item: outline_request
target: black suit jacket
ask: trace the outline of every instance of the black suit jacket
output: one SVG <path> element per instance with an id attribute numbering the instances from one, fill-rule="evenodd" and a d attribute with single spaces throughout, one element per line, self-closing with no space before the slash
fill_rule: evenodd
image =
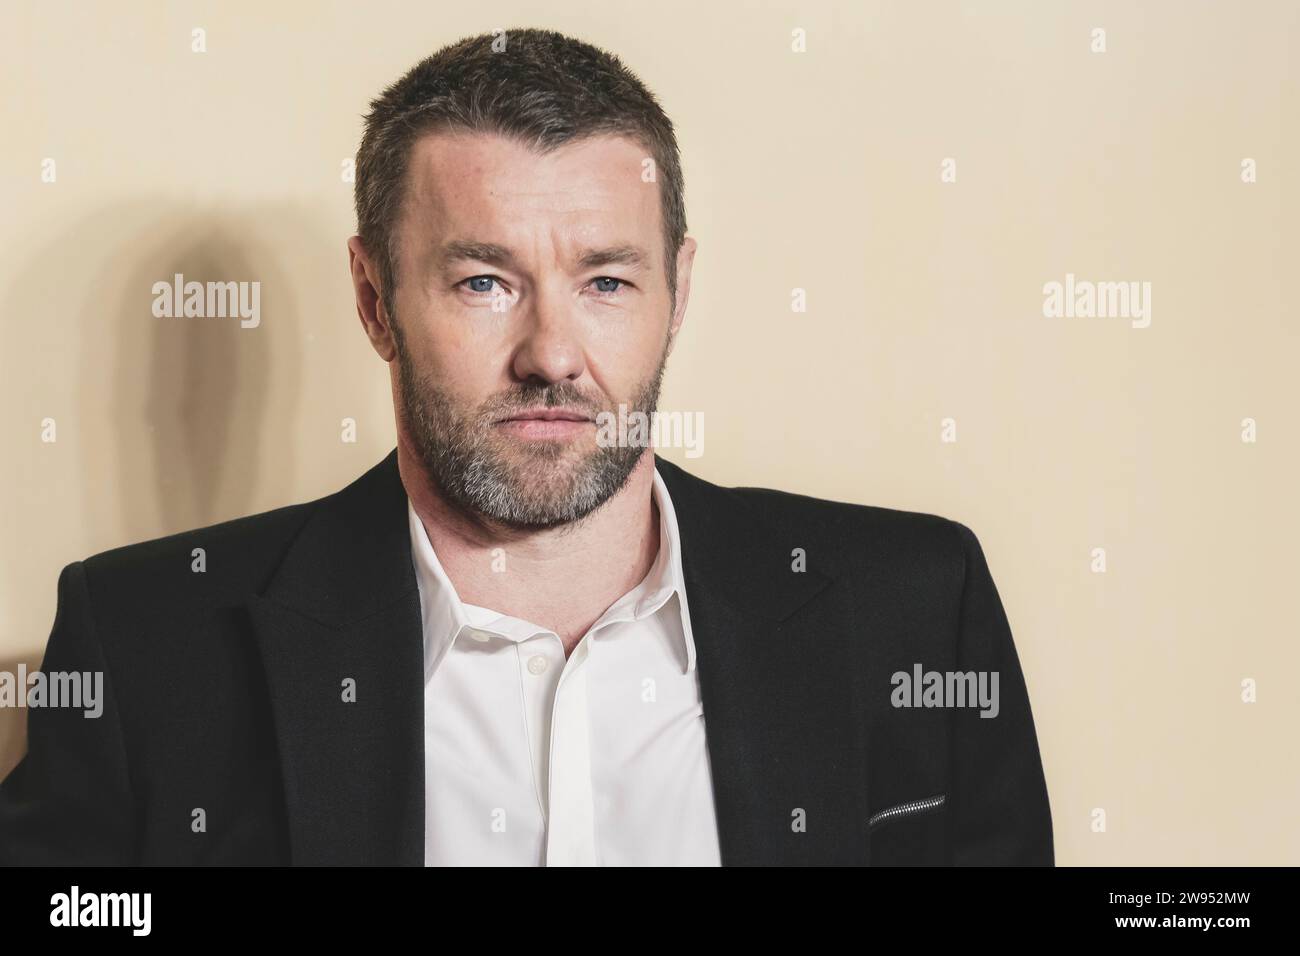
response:
<path id="1" fill-rule="evenodd" d="M 410 550 L 405 497 L 394 452 L 351 485 L 325 498 L 99 554 L 66 567 L 59 578 L 57 615 L 43 664 L 44 671 L 103 671 L 106 703 L 98 720 L 70 710 L 30 709 L 27 755 L 0 787 L 0 864 L 422 864 L 424 851 L 423 652 L 420 605 Z M 965 526 L 937 516 L 831 502 L 772 490 L 718 487 L 656 457 L 678 517 L 723 864 L 1052 864 L 1053 844 L 1048 798 L 1027 694 L 1006 618 L 977 539 Z M 1001 710 L 990 720 L 973 709 L 895 708 L 891 674 L 924 670 L 998 671 Z M 206 572 L 192 571 L 195 548 L 205 550 Z M 343 681 L 355 680 L 356 702 L 343 702 Z M 806 570 L 794 571 L 794 548 L 806 554 Z"/>

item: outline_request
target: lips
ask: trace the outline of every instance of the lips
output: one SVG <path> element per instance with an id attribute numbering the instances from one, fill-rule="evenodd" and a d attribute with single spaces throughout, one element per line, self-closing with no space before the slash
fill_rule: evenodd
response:
<path id="1" fill-rule="evenodd" d="M 499 420 L 500 422 L 517 421 L 558 421 L 587 422 L 592 421 L 591 417 L 580 412 L 554 408 L 540 408 L 515 412 Z"/>

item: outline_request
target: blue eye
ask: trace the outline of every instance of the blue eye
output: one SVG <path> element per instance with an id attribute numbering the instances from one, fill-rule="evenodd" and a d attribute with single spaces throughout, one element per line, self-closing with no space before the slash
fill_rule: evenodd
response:
<path id="1" fill-rule="evenodd" d="M 484 275 L 467 278 L 464 282 L 470 284 L 471 291 L 479 293 L 487 293 L 491 291 L 492 285 L 496 280 L 491 276 Z M 476 283 L 487 283 L 486 287 L 473 285 Z"/>
<path id="2" fill-rule="evenodd" d="M 468 278 L 459 283 L 475 294 L 488 294 L 492 292 L 493 284 L 497 282 L 496 278 L 490 275 L 481 275 Z M 613 295 L 619 292 L 627 283 L 623 280 L 611 277 L 599 277 L 591 281 L 600 295 Z"/>

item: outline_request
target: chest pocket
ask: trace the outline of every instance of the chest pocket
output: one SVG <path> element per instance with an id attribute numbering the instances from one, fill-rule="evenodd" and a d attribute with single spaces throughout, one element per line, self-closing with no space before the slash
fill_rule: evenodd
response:
<path id="1" fill-rule="evenodd" d="M 947 830 L 946 794 L 940 793 L 934 795 L 886 807 L 872 813 L 868 821 L 871 866 L 946 865 L 948 838 Z"/>

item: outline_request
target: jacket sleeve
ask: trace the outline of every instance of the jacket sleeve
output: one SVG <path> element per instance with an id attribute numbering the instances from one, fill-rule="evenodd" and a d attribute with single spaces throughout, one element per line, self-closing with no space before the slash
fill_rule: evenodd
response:
<path id="1" fill-rule="evenodd" d="M 956 522 L 965 560 L 957 654 L 958 670 L 997 673 L 997 716 L 981 716 L 981 707 L 954 708 L 951 734 L 949 816 L 953 865 L 1054 865 L 1053 835 L 1048 796 L 1027 690 L 1003 606 L 975 533 Z"/>
<path id="2" fill-rule="evenodd" d="M 41 667 L 44 673 L 74 672 L 102 674 L 102 712 L 95 718 L 81 708 L 31 707 L 27 712 L 27 754 L 0 784 L 0 866 L 49 865 L 134 865 L 134 809 L 115 694 L 95 628 L 84 566 L 79 561 L 65 567 L 59 577 L 57 614 Z"/>

